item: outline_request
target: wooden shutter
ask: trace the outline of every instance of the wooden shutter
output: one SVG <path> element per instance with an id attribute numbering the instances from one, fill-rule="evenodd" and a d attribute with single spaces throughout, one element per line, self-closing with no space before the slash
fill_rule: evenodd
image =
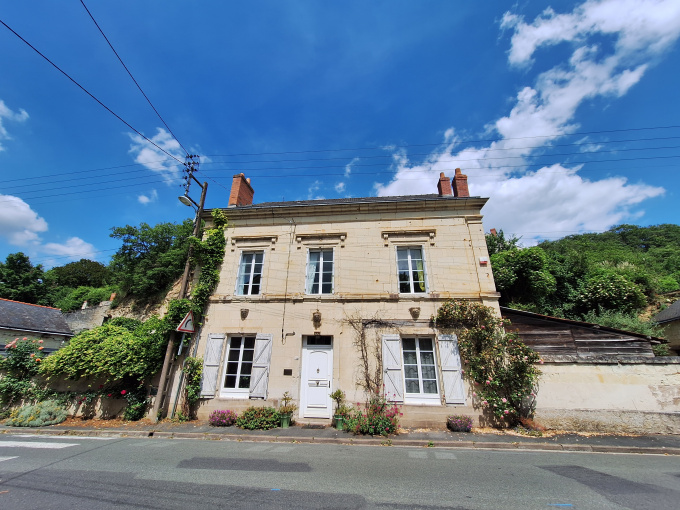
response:
<path id="1" fill-rule="evenodd" d="M 272 334 L 257 334 L 255 341 L 254 356 L 250 382 L 249 395 L 250 398 L 259 398 L 266 399 L 267 395 L 271 356 L 272 352 L 273 338 Z"/>
<path id="2" fill-rule="evenodd" d="M 213 398 L 215 395 L 220 364 L 225 336 L 224 334 L 209 334 L 204 355 L 201 392 L 201 396 L 206 397 Z"/>
<path id="3" fill-rule="evenodd" d="M 403 402 L 404 398 L 403 393 L 403 379 L 402 368 L 401 345 L 401 340 L 399 334 L 386 334 L 382 336 L 382 356 L 384 375 L 384 381 L 385 395 L 388 400 L 394 402 Z"/>
<path id="4" fill-rule="evenodd" d="M 454 335 L 440 335 L 438 339 L 440 356 L 442 371 L 442 377 L 445 400 L 446 404 L 465 404 L 465 399 L 457 337 Z"/>

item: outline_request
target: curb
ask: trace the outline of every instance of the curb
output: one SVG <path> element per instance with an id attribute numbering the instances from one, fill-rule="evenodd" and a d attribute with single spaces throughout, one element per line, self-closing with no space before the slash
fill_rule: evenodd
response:
<path id="1" fill-rule="evenodd" d="M 14 429 L 1 429 L 0 434 L 10 434 L 15 433 L 75 437 L 82 436 L 159 439 L 183 439 L 223 441 L 321 444 L 332 444 L 362 446 L 381 446 L 435 448 L 488 450 L 559 451 L 570 453 L 646 454 L 651 455 L 673 455 L 680 456 L 680 448 L 672 447 L 638 447 L 577 444 L 469 441 L 450 441 L 418 440 L 391 438 L 380 439 L 355 437 L 339 438 L 318 437 L 274 436 L 235 434 L 224 434 L 205 432 L 174 432 L 147 430 L 124 431 L 118 430 L 64 429 L 59 430 L 47 429 L 18 430 Z"/>

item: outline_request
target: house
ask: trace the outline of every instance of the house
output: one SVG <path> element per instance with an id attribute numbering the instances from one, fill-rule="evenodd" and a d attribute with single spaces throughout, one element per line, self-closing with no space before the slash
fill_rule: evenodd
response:
<path id="1" fill-rule="evenodd" d="M 671 350 L 675 351 L 676 354 L 680 354 L 680 300 L 676 300 L 674 303 L 654 316 L 652 320 L 660 325 L 663 329 Z"/>
<path id="2" fill-rule="evenodd" d="M 466 176 L 458 168 L 452 180 L 441 173 L 438 183 L 432 183 L 433 193 L 424 195 L 253 203 L 254 189 L 244 174 L 234 175 L 228 208 L 227 246 L 218 286 L 209 302 L 195 352 L 204 358 L 201 417 L 216 409 L 242 409 L 250 405 L 276 405 L 287 390 L 298 404 L 298 421 L 329 420 L 333 417 L 330 394 L 337 389 L 345 391 L 350 402 L 365 401 L 365 388 L 381 386 L 392 401 L 403 402 L 404 421 L 421 424 L 442 423 L 453 407 L 470 406 L 469 389 L 463 381 L 456 336 L 439 335 L 429 321 L 442 303 L 451 298 L 474 300 L 498 310 L 498 297 L 488 260 L 481 211 L 487 199 L 469 196 Z M 205 211 L 203 219 L 210 224 L 211 211 Z"/>
<path id="3" fill-rule="evenodd" d="M 0 345 L 4 351 L 4 345 L 16 338 L 25 338 L 38 340 L 43 339 L 44 351 L 48 353 L 58 349 L 74 335 L 65 320 L 60 309 L 9 300 L 0 298 Z"/>

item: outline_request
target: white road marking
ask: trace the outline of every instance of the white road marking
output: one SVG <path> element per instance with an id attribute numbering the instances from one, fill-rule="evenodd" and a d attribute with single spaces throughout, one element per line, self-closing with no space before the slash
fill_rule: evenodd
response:
<path id="1" fill-rule="evenodd" d="M 34 438 L 39 437 L 42 439 L 46 438 L 53 439 L 64 439 L 73 440 L 74 436 L 52 435 L 42 435 L 37 436 L 34 434 L 13 434 L 9 437 Z M 112 440 L 117 438 L 111 437 L 87 436 L 77 436 L 78 439 L 103 440 Z"/>
<path id="2" fill-rule="evenodd" d="M 454 460 L 457 458 L 456 457 L 453 453 L 449 452 L 434 452 L 435 456 L 436 459 L 443 460 Z"/>
<path id="3" fill-rule="evenodd" d="M 18 458 L 17 456 L 13 456 L 11 457 L 0 457 L 0 462 L 10 460 L 17 458 Z"/>
<path id="4" fill-rule="evenodd" d="M 11 448 L 13 447 L 17 448 L 20 447 L 24 448 L 45 449 L 60 449 L 80 445 L 77 443 L 58 443 L 40 442 L 18 441 L 0 441 L 0 448 L 5 447 Z"/>

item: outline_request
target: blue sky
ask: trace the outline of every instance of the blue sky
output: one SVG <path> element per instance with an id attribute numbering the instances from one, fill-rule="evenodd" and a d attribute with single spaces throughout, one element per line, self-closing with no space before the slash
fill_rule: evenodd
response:
<path id="1" fill-rule="evenodd" d="M 197 178 L 208 183 L 207 207 L 225 207 L 233 174 L 243 172 L 252 179 L 256 202 L 324 198 L 434 193 L 440 171 L 450 176 L 458 166 L 468 175 L 471 194 L 490 198 L 483 211 L 485 226 L 521 236 L 525 244 L 581 232 L 602 231 L 618 223 L 642 224 L 679 223 L 680 104 L 677 85 L 680 78 L 680 3 L 674 0 L 527 1 L 513 5 L 506 2 L 397 1 L 371 2 L 276 1 L 226 2 L 149 1 L 85 2 L 88 9 L 177 139 L 173 138 L 128 75 L 80 2 L 28 1 L 7 3 L 0 11 L 0 19 L 138 131 L 183 162 L 185 150 L 202 156 Z M 111 227 L 183 220 L 194 213 L 180 202 L 181 165 L 154 147 L 93 100 L 4 26 L 0 28 L 0 259 L 20 250 L 48 268 L 85 257 L 106 263 L 120 244 L 109 236 Z M 197 201 L 200 190 L 194 185 L 190 194 Z"/>

